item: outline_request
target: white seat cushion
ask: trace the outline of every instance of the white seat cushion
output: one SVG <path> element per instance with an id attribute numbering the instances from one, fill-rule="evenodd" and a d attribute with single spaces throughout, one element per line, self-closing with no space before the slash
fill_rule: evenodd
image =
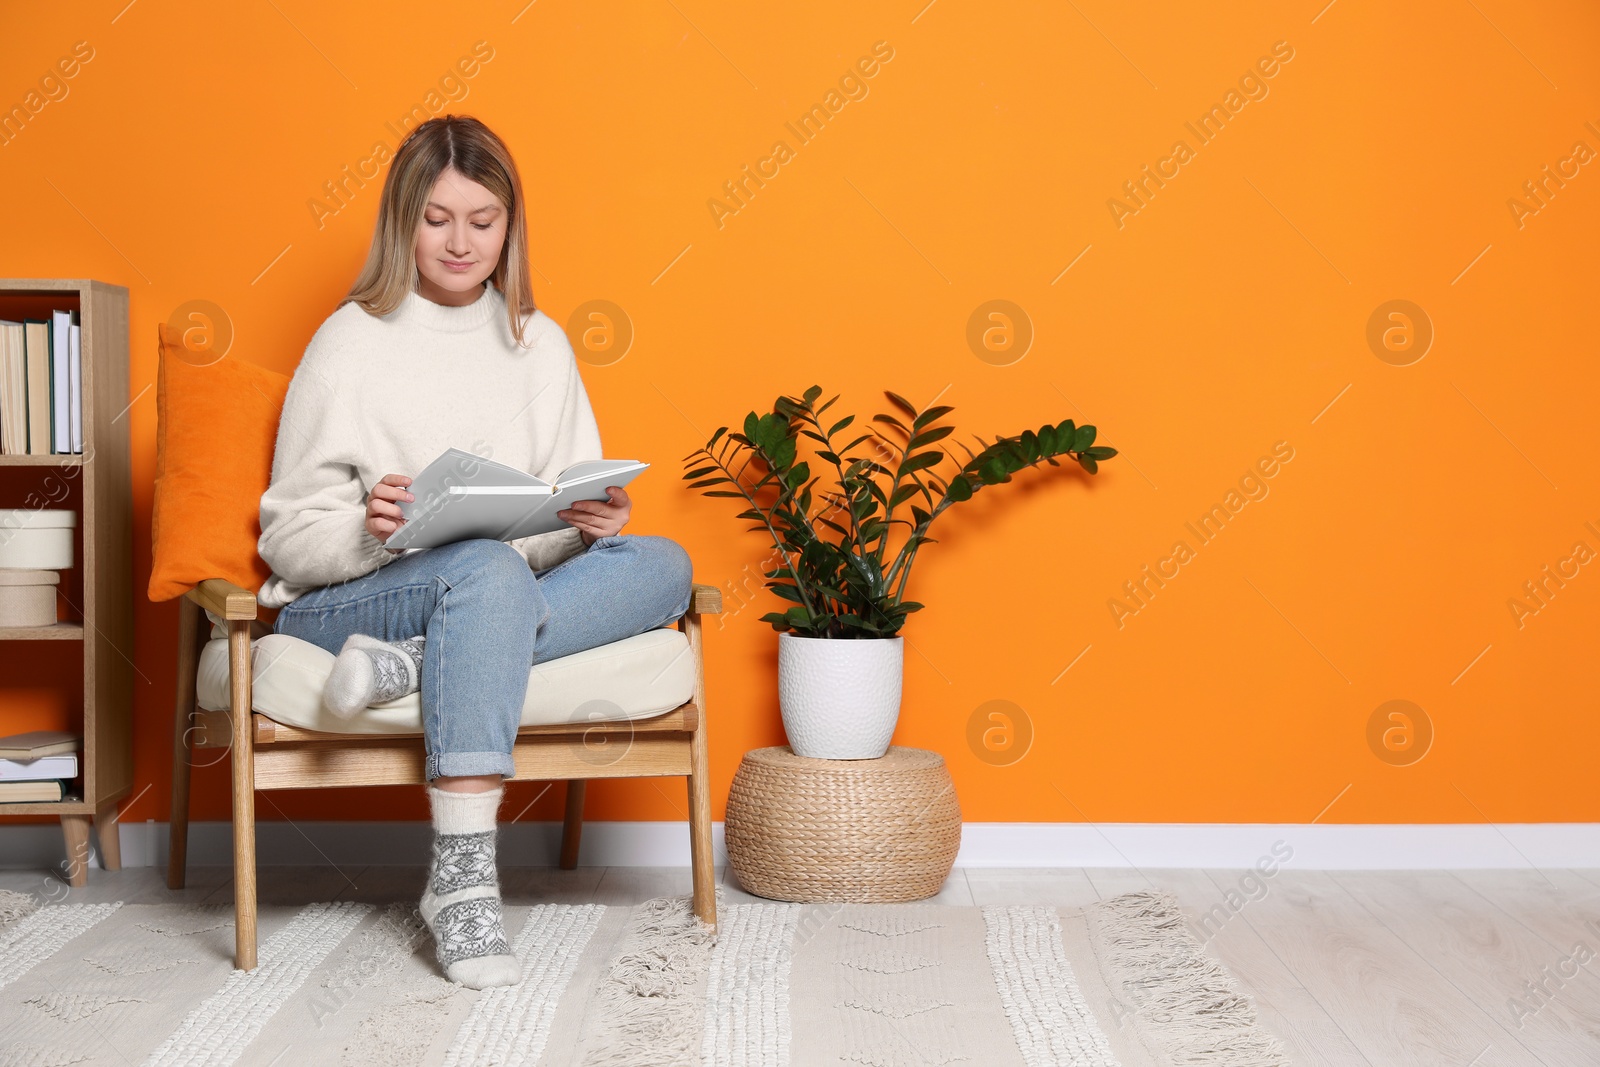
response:
<path id="1" fill-rule="evenodd" d="M 672 627 L 660 627 L 626 639 L 532 666 L 520 722 L 527 725 L 643 719 L 666 713 L 693 698 L 694 662 L 686 634 Z M 321 693 L 337 657 L 321 648 L 297 637 L 269 632 L 252 640 L 253 709 L 282 724 L 326 733 L 413 735 L 422 734 L 420 693 L 370 707 L 350 721 L 337 718 L 322 708 Z M 199 658 L 196 702 L 206 710 L 227 710 L 230 706 L 227 641 L 215 627 Z"/>

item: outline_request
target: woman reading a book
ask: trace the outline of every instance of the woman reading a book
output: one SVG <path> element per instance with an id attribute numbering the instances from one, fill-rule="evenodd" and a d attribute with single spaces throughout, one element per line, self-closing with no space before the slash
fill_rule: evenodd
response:
<path id="1" fill-rule="evenodd" d="M 558 513 L 568 527 L 509 541 L 479 537 L 401 553 L 384 544 L 401 525 L 411 477 L 452 446 L 550 480 L 577 461 L 602 458 L 601 440 L 571 346 L 558 325 L 532 305 L 525 205 L 517 169 L 503 142 L 478 120 L 444 114 L 421 124 L 401 142 L 384 183 L 370 255 L 349 295 L 317 330 L 294 374 L 283 405 L 268 491 L 262 496 L 259 553 L 273 572 L 258 594 L 261 605 L 279 609 L 273 630 L 310 641 L 338 656 L 323 699 L 330 712 L 346 716 L 420 690 L 435 849 L 420 909 L 436 941 L 439 963 L 449 978 L 474 988 L 516 983 L 521 971 L 504 935 L 495 854 L 496 818 L 532 666 L 676 621 L 690 605 L 691 569 L 687 551 L 666 536 L 622 535 L 632 504 L 621 486 L 607 486 L 607 500 L 579 500 Z"/>

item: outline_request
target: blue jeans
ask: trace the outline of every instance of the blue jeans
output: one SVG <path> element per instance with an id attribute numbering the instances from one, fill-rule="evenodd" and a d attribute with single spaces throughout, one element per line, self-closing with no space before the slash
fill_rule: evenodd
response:
<path id="1" fill-rule="evenodd" d="M 690 557 L 679 543 L 660 535 L 608 535 L 553 567 L 536 572 L 514 546 L 494 539 L 472 539 L 407 554 L 358 579 L 313 589 L 280 608 L 272 630 L 300 638 L 337 655 L 349 634 L 360 633 L 388 641 L 426 635 L 420 685 L 427 778 L 513 774 L 512 750 L 533 665 L 633 636 L 675 621 L 689 609 L 692 580 Z"/>

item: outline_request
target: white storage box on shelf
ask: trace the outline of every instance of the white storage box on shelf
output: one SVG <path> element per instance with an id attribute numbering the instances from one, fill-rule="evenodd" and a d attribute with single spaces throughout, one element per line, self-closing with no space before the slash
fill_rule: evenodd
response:
<path id="1" fill-rule="evenodd" d="M 35 570 L 56 570 L 74 567 L 73 531 L 77 523 L 77 514 L 74 510 L 0 509 L 0 568 Z"/>
<path id="2" fill-rule="evenodd" d="M 0 569 L 0 628 L 50 626 L 58 623 L 57 602 L 57 588 L 60 580 L 58 571 L 33 569 Z"/>

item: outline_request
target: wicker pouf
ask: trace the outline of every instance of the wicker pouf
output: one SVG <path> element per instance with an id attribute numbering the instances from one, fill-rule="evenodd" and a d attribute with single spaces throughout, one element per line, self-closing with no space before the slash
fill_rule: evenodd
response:
<path id="1" fill-rule="evenodd" d="M 893 745 L 881 759 L 836 760 L 796 757 L 787 745 L 752 750 L 744 756 L 732 782 L 724 826 L 728 861 L 745 891 L 765 898 L 801 902 L 877 903 L 921 900 L 937 894 L 949 874 L 960 845 L 962 817 L 951 777 L 939 753 Z"/>

